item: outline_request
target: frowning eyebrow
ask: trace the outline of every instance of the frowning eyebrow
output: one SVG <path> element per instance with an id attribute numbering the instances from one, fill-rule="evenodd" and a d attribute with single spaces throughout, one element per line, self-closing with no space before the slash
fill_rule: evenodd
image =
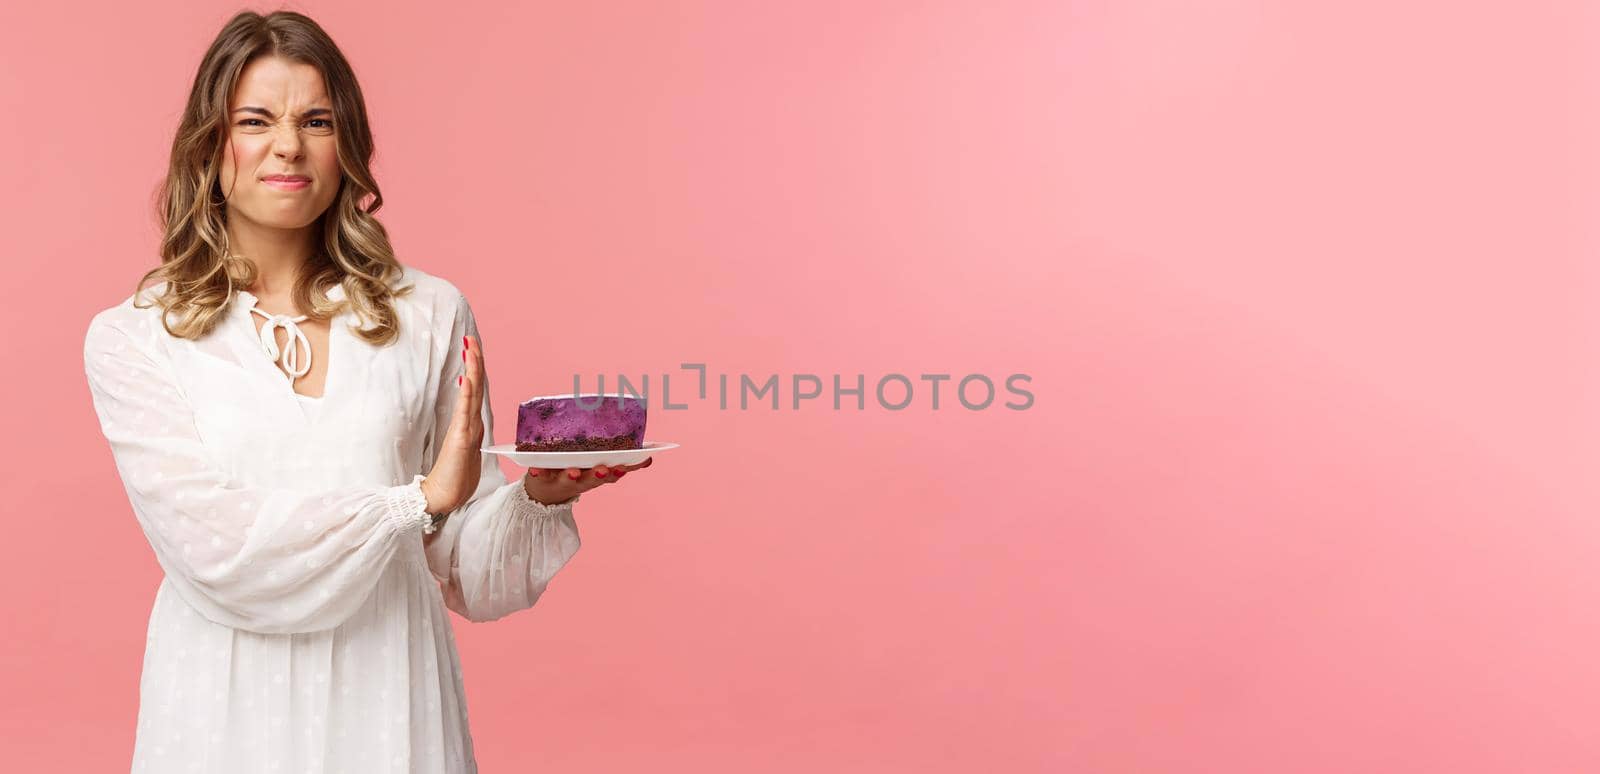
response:
<path id="1" fill-rule="evenodd" d="M 261 107 L 253 106 L 244 106 L 231 111 L 236 114 L 242 112 L 262 115 L 272 119 L 276 116 L 269 110 Z M 301 119 L 307 118 L 319 115 L 331 115 L 332 111 L 328 108 L 315 108 L 309 109 L 300 114 Z"/>

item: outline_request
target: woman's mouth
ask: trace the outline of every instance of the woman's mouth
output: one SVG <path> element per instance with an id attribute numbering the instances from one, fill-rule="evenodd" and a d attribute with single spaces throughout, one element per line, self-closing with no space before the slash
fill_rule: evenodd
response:
<path id="1" fill-rule="evenodd" d="M 280 191 L 298 191 L 308 187 L 310 182 L 309 177 L 276 175 L 263 178 L 262 181 L 268 186 Z"/>

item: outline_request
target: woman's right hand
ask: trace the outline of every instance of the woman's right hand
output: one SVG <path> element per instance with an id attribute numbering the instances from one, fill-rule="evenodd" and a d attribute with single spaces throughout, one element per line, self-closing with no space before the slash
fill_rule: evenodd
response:
<path id="1" fill-rule="evenodd" d="M 484 368 L 480 348 L 473 339 L 463 337 L 465 366 L 454 411 L 434 465 L 420 484 L 427 501 L 427 513 L 438 514 L 452 511 L 468 501 L 478 485 L 481 473 L 484 426 L 482 419 L 483 392 L 482 388 Z"/>

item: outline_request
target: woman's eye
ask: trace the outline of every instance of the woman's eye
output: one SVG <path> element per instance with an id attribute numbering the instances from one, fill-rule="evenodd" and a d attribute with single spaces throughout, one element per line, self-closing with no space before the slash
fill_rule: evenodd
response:
<path id="1" fill-rule="evenodd" d="M 261 119 L 250 118 L 239 121 L 239 126 L 254 126 L 259 125 L 264 126 L 265 124 Z M 330 129 L 333 125 L 331 121 L 324 119 L 311 119 L 308 124 L 320 123 L 324 126 L 315 127 L 321 129 Z"/>

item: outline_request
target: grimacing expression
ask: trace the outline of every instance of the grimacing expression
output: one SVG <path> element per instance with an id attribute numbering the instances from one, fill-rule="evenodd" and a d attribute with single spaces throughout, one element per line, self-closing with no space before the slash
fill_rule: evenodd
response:
<path id="1" fill-rule="evenodd" d="M 256 60 L 245 67 L 229 105 L 229 125 L 219 177 L 230 218 L 238 217 L 267 228 L 298 229 L 311 225 L 332 203 L 341 185 L 333 111 L 321 73 L 313 66 L 270 55 Z M 272 184 L 267 178 L 277 175 L 296 176 L 307 179 L 303 185 Z"/>

